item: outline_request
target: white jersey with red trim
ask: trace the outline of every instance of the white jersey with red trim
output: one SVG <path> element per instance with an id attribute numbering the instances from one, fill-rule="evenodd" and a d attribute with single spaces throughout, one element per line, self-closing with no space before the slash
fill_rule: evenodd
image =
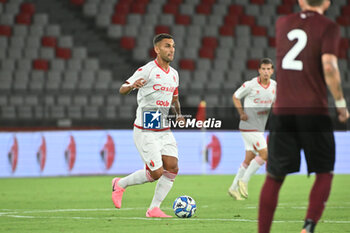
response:
<path id="1" fill-rule="evenodd" d="M 238 99 L 244 98 L 244 110 L 248 117 L 247 121 L 240 120 L 239 129 L 243 131 L 258 131 L 262 132 L 264 131 L 271 107 L 275 100 L 276 96 L 276 82 L 270 79 L 270 83 L 266 86 L 263 86 L 260 82 L 258 76 L 249 81 L 246 81 L 233 95 Z"/>
<path id="2" fill-rule="evenodd" d="M 143 111 L 155 110 L 159 110 L 162 114 L 163 120 L 168 114 L 170 106 L 171 108 L 172 99 L 174 95 L 178 95 L 178 91 L 179 79 L 178 72 L 174 68 L 170 67 L 167 71 L 160 67 L 157 61 L 158 60 L 154 60 L 139 68 L 126 82 L 132 84 L 137 80 L 141 78 L 145 79 L 146 83 L 143 87 L 138 90 L 137 99 L 138 107 L 136 113 L 136 118 L 134 124 L 135 125 L 140 128 L 143 126 L 143 118 L 142 120 Z"/>

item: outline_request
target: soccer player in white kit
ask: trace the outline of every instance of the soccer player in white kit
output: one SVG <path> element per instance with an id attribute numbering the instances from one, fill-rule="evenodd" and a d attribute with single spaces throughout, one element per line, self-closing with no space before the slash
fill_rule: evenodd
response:
<path id="1" fill-rule="evenodd" d="M 264 135 L 264 131 L 271 107 L 275 99 L 276 93 L 276 82 L 270 79 L 274 70 L 272 60 L 268 58 L 263 58 L 260 62 L 258 72 L 259 72 L 259 76 L 245 82 L 233 95 L 233 102 L 240 116 L 240 120 L 239 128 L 241 132 L 245 147 L 245 158 L 243 162 L 240 166 L 231 186 L 228 190 L 228 193 L 237 200 L 245 200 L 248 196 L 248 183 L 252 175 L 264 164 L 267 159 L 267 144 Z M 244 100 L 244 110 L 241 103 L 241 102 L 242 97 Z"/>
<path id="2" fill-rule="evenodd" d="M 171 217 L 163 212 L 160 208 L 161 203 L 165 198 L 172 187 L 175 178 L 178 172 L 178 153 L 176 141 L 170 129 L 165 125 L 157 129 L 151 128 L 147 128 L 143 118 L 146 110 L 157 110 L 152 113 L 152 121 L 166 118 L 169 111 L 170 107 L 174 107 L 178 121 L 183 121 L 184 119 L 181 115 L 178 93 L 179 78 L 178 72 L 169 65 L 174 58 L 175 48 L 175 44 L 171 35 L 162 33 L 155 36 L 153 40 L 154 49 L 157 55 L 156 59 L 139 68 L 120 88 L 120 93 L 124 95 L 130 93 L 133 89 L 138 89 L 137 99 L 138 105 L 134 127 L 134 142 L 138 150 L 145 165 L 145 169 L 139 170 L 123 178 L 114 178 L 112 182 L 112 199 L 116 208 L 121 208 L 122 197 L 125 190 L 128 186 L 141 184 L 158 180 L 155 190 L 154 196 L 150 206 L 146 213 L 146 217 L 157 217 L 162 218 Z"/>

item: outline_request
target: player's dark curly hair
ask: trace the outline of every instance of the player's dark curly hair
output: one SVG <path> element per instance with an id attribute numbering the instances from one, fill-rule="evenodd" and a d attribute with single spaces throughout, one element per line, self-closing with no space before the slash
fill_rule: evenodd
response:
<path id="1" fill-rule="evenodd" d="M 260 61 L 259 68 L 261 68 L 261 65 L 264 64 L 271 64 L 273 69 L 274 67 L 272 60 L 269 58 L 262 58 Z"/>
<path id="2" fill-rule="evenodd" d="M 153 40 L 153 45 L 155 46 L 156 44 L 164 39 L 173 39 L 173 37 L 169 34 L 165 33 L 161 33 L 161 34 L 156 35 Z"/>

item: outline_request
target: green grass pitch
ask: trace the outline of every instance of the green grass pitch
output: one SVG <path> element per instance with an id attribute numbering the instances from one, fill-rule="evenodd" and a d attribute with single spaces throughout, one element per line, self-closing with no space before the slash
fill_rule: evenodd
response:
<path id="1" fill-rule="evenodd" d="M 248 233 L 257 232 L 257 209 L 259 195 L 265 176 L 261 175 L 253 176 L 249 184 L 249 199 L 242 201 L 234 201 L 227 193 L 227 189 L 232 182 L 233 176 L 216 175 L 208 176 L 185 176 L 179 175 L 176 179 L 173 188 L 161 206 L 165 212 L 174 216 L 170 219 L 150 219 L 145 217 L 145 213 L 151 201 L 155 187 L 155 183 L 129 187 L 124 194 L 123 204 L 120 210 L 114 208 L 111 198 L 111 176 L 84 177 L 0 179 L 0 232 L 17 232 L 21 233 L 34 232 L 47 232 L 52 233 L 65 232 L 69 233 L 116 232 L 120 233 L 127 232 L 133 233 L 140 232 L 203 232 Z M 314 180 L 314 175 L 309 178 L 305 175 L 294 175 L 287 177 L 280 194 L 279 204 L 271 232 L 280 233 L 295 233 L 300 232 L 305 214 L 309 191 Z M 350 175 L 335 175 L 332 192 L 325 211 L 316 229 L 316 233 L 323 233 L 350 232 Z M 194 217 L 190 219 L 182 219 L 175 217 L 171 207 L 174 200 L 181 195 L 191 195 L 197 203 L 197 211 Z"/>

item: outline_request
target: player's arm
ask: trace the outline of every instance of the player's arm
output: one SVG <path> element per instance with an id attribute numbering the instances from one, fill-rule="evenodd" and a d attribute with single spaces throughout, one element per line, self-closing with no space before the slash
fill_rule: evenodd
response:
<path id="1" fill-rule="evenodd" d="M 132 90 L 137 89 L 139 89 L 145 85 L 146 81 L 145 79 L 141 78 L 137 80 L 134 83 L 130 84 L 131 83 L 126 83 L 122 84 L 119 90 L 119 93 L 123 95 L 125 95 L 129 94 Z"/>
<path id="2" fill-rule="evenodd" d="M 181 107 L 180 102 L 178 96 L 179 95 L 174 95 L 172 101 L 172 108 L 176 116 L 176 120 L 179 121 L 184 121 L 184 118 L 181 113 Z"/>
<path id="3" fill-rule="evenodd" d="M 331 54 L 323 54 L 322 57 L 322 62 L 325 79 L 325 81 L 335 101 L 335 104 L 339 115 L 338 118 L 340 122 L 346 122 L 349 117 L 349 113 L 347 109 L 341 85 L 341 80 L 338 65 L 337 58 L 335 55 Z"/>
<path id="4" fill-rule="evenodd" d="M 233 103 L 238 112 L 240 116 L 240 119 L 244 121 L 248 120 L 248 117 L 246 113 L 245 113 L 240 99 L 239 99 L 235 96 L 235 92 L 232 97 Z"/>

